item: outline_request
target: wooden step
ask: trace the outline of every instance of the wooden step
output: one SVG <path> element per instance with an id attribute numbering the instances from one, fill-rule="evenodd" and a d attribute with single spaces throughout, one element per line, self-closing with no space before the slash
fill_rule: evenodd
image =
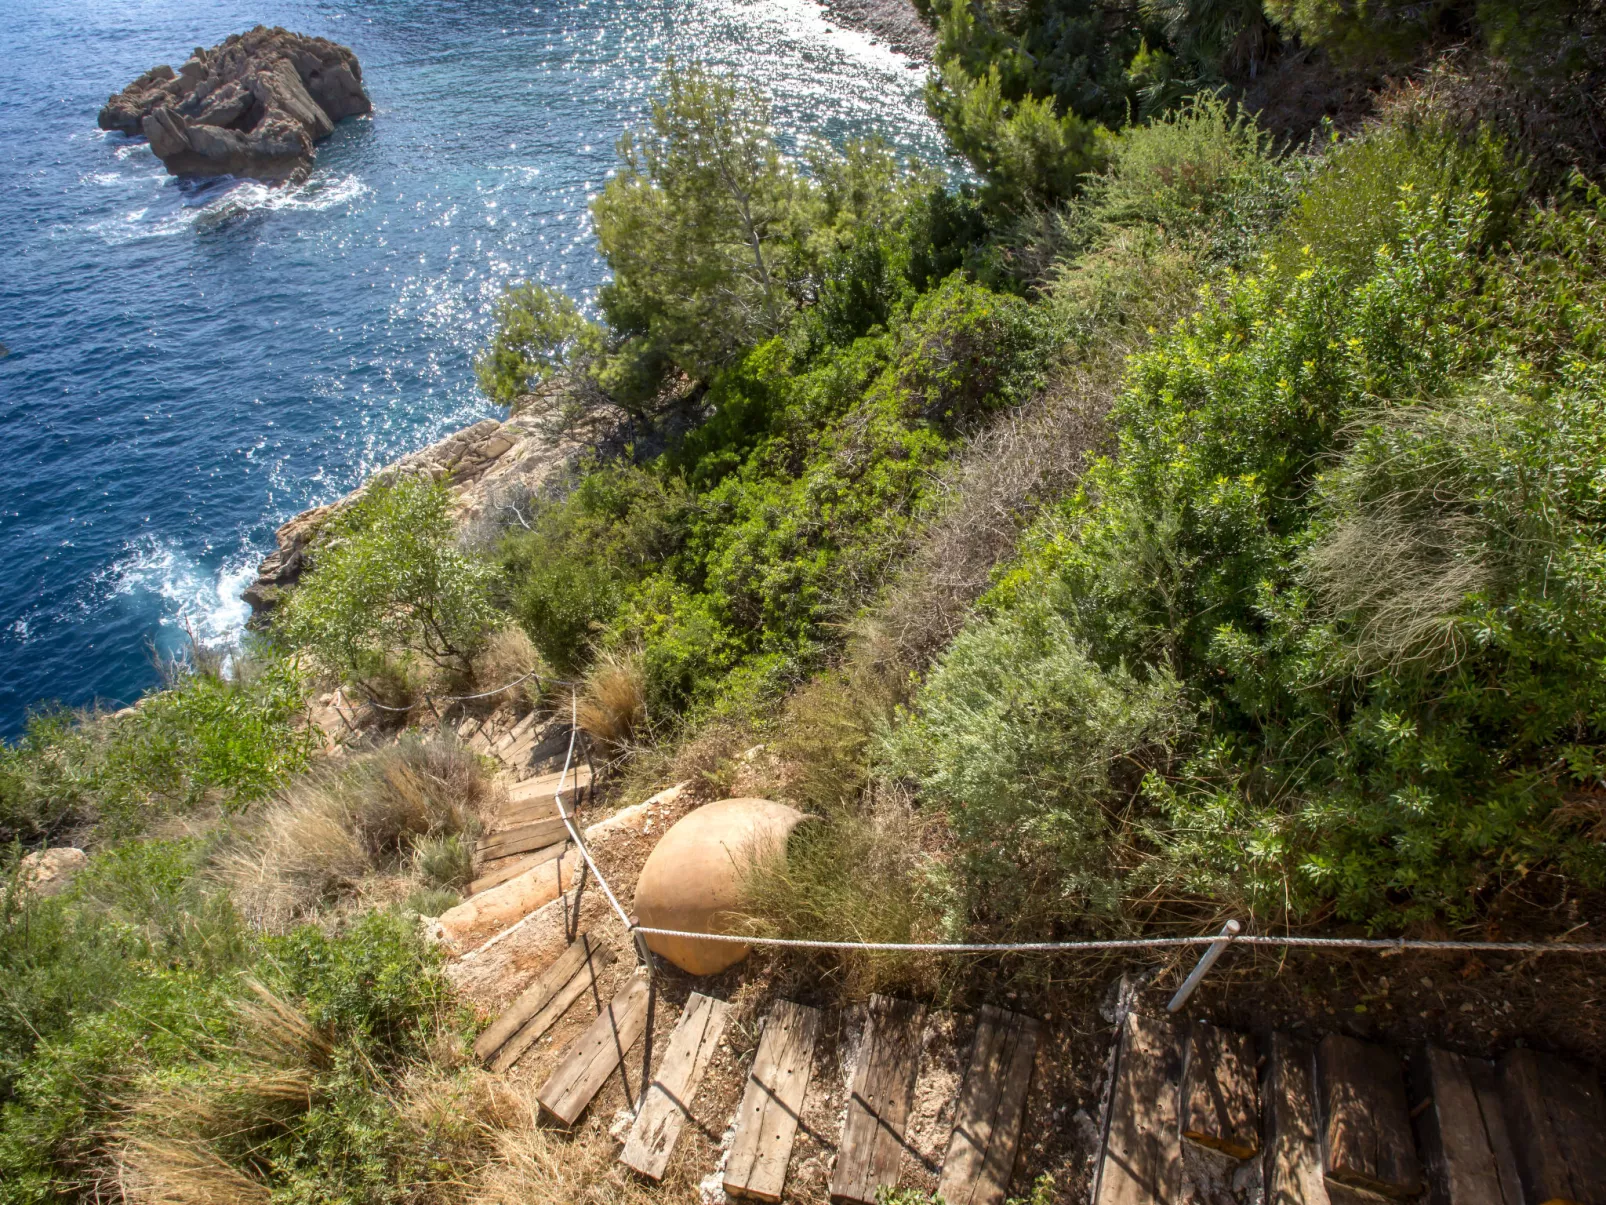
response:
<path id="1" fill-rule="evenodd" d="M 496 859 L 534 851 L 563 841 L 569 835 L 563 820 L 554 818 L 520 825 L 481 839 L 477 846 L 477 852 L 483 860 Z"/>
<path id="2" fill-rule="evenodd" d="M 1502 1098 L 1519 1174 L 1530 1205 L 1606 1205 L 1606 1111 L 1599 1080 L 1593 1069 L 1578 1061 L 1541 1054 L 1531 1050 L 1511 1050 L 1500 1061 Z"/>
<path id="3" fill-rule="evenodd" d="M 527 854 L 510 855 L 491 859 L 481 864 L 481 875 L 469 887 L 469 897 L 508 881 L 544 862 L 561 856 L 567 846 L 567 841 L 561 841 Z"/>
<path id="4" fill-rule="evenodd" d="M 1398 1059 L 1386 1048 L 1337 1034 L 1327 1034 L 1318 1045 L 1316 1064 L 1325 1158 L 1324 1174 L 1330 1182 L 1400 1200 L 1422 1192 L 1423 1174 L 1413 1138 L 1402 1070 Z"/>
<path id="5" fill-rule="evenodd" d="M 604 957 L 611 958 L 611 950 L 605 953 L 593 941 L 589 934 L 583 934 L 551 964 L 536 976 L 513 1003 L 499 1015 L 475 1041 L 473 1047 L 475 1055 L 483 1062 L 494 1055 L 538 1013 L 548 1005 L 557 995 L 587 964 Z"/>
<path id="6" fill-rule="evenodd" d="M 641 1175 L 656 1182 L 662 1178 L 670 1156 L 690 1112 L 691 1104 L 725 1029 L 729 1008 L 727 1003 L 693 991 L 674 1030 L 620 1155 L 620 1161 Z"/>
<path id="7" fill-rule="evenodd" d="M 927 1009 L 924 1005 L 879 995 L 870 996 L 867 1027 L 852 1080 L 849 1102 L 830 1188 L 832 1201 L 874 1205 L 879 1188 L 896 1186 L 904 1148 L 904 1135 L 918 1075 L 922 1033 Z"/>
<path id="8" fill-rule="evenodd" d="M 1427 1046 L 1414 1061 L 1412 1082 L 1417 1131 L 1431 1186 L 1429 1198 L 1433 1205 L 1523 1205 L 1520 1183 L 1499 1090 L 1498 1077 L 1493 1063 Z"/>
<path id="9" fill-rule="evenodd" d="M 558 1066 L 536 1096 L 543 1111 L 565 1127 L 572 1127 L 614 1071 L 618 1069 L 643 1032 L 646 1020 L 649 986 L 645 973 L 639 972 L 630 976 L 588 1029 L 569 1046 Z"/>
<path id="10" fill-rule="evenodd" d="M 981 1010 L 975 1038 L 956 1106 L 955 1122 L 940 1171 L 937 1197 L 949 1205 L 1003 1205 L 1012 1174 L 1025 1115 L 1025 1108 L 1041 1026 L 1037 1020 L 988 1005 Z"/>
<path id="11" fill-rule="evenodd" d="M 527 714 L 497 739 L 491 743 L 490 749 L 493 754 L 499 756 L 512 747 L 534 726 L 536 716 L 533 711 Z"/>
<path id="12" fill-rule="evenodd" d="M 1266 1205 L 1329 1205 L 1329 1196 L 1324 1175 L 1314 1068 L 1314 1049 L 1284 1032 L 1273 1033 L 1264 1094 L 1266 1116 L 1267 1146 L 1264 1170 Z"/>
<path id="13" fill-rule="evenodd" d="M 1260 1149 L 1260 1106 L 1256 1073 L 1257 1061 L 1253 1040 L 1247 1035 L 1218 1028 L 1203 1020 L 1196 1020 L 1190 1028 L 1184 1049 L 1181 1094 L 1181 1133 L 1184 1138 L 1242 1161 L 1252 1158 Z"/>
<path id="14" fill-rule="evenodd" d="M 725 1193 L 770 1202 L 779 1202 L 812 1068 L 813 1053 L 820 1025 L 819 1010 L 782 1000 L 774 1005 L 767 1019 L 737 1115 L 735 1130 L 723 1177 Z"/>
<path id="15" fill-rule="evenodd" d="M 1174 1205 L 1181 1200 L 1183 1170 L 1179 1126 L 1180 1047 L 1176 1033 L 1170 1022 L 1133 1013 L 1128 1015 L 1122 1030 L 1093 1197 L 1094 1205 Z"/>
<path id="16" fill-rule="evenodd" d="M 518 782 L 507 790 L 507 807 L 512 808 L 528 806 L 543 800 L 554 800 L 561 782 L 563 788 L 564 806 L 572 811 L 583 800 L 591 786 L 591 772 L 588 766 L 570 767 L 567 777 L 561 772 L 544 775 Z"/>
<path id="17" fill-rule="evenodd" d="M 491 1060 L 490 1069 L 500 1074 L 512 1068 L 534 1043 L 547 1033 L 578 999 L 587 994 L 597 995 L 597 977 L 615 961 L 616 956 L 611 947 L 603 944 L 591 944 L 588 955 L 573 973 L 556 986 L 549 998 L 504 1042 Z M 549 967 L 550 983 L 562 979 L 562 972 Z M 532 994 L 536 985 L 532 984 L 525 994 Z M 601 1008 L 600 997 L 596 1003 Z"/>
<path id="18" fill-rule="evenodd" d="M 500 830 L 538 821 L 559 818 L 560 814 L 554 798 L 544 797 L 529 803 L 515 805 L 510 803 L 498 816 L 496 827 Z"/>

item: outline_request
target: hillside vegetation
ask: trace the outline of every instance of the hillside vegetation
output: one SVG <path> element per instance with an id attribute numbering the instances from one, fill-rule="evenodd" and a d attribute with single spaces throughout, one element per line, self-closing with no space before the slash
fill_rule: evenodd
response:
<path id="1" fill-rule="evenodd" d="M 557 490 L 501 499 L 496 518 L 458 532 L 443 482 L 382 479 L 318 536 L 308 571 L 268 630 L 227 661 L 200 649 L 137 707 L 113 714 L 41 711 L 0 758 L 0 833 L 11 843 L 0 910 L 0 1201 L 349 1202 L 624 1199 L 627 1188 L 579 1185 L 494 1079 L 466 1065 L 474 1025 L 419 933 L 469 882 L 487 771 L 448 734 L 397 718 L 355 753 L 326 758 L 307 701 L 334 684 L 391 708 L 518 681 L 522 705 L 568 708 L 567 678 L 596 757 L 622 799 L 681 778 L 712 797 L 756 764 L 770 792 L 820 816 L 746 883 L 753 928 L 794 937 L 1032 939 L 1200 926 L 1230 911 L 1262 927 L 1345 926 L 1372 933 L 1514 930 L 1546 936 L 1600 921 L 1606 870 L 1606 214 L 1590 123 L 1601 107 L 1593 9 L 1569 5 L 1350 6 L 1315 0 L 1141 5 L 955 3 L 929 14 L 942 30 L 929 103 L 974 173 L 960 184 L 873 141 L 784 149 L 761 97 L 693 65 L 672 66 L 592 211 L 611 279 L 593 311 L 533 281 L 507 290 L 477 372 L 487 397 L 595 447 Z M 1373 91 L 1364 119 L 1271 128 L 1243 99 L 1277 71 Z M 42 899 L 19 870 L 27 850 L 66 842 L 92 854 L 67 891 Z M 847 995 L 921 969 L 868 961 L 831 970 Z"/>

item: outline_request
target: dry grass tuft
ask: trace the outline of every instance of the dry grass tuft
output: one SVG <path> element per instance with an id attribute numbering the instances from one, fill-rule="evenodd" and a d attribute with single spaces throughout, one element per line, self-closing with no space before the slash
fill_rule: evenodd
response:
<path id="1" fill-rule="evenodd" d="M 623 749 L 646 721 L 645 676 L 637 653 L 604 652 L 587 673 L 578 704 L 579 727 L 606 749 Z"/>
<path id="2" fill-rule="evenodd" d="M 921 671 L 964 627 L 975 602 L 991 583 L 995 567 L 1014 553 L 1020 533 L 1044 504 L 1067 493 L 1104 436 L 1103 416 L 1114 393 L 1109 377 L 1096 373 L 1068 373 L 1037 401 L 1000 417 L 976 437 L 950 470 L 938 511 L 880 605 L 857 629 L 851 651 L 853 661 L 897 692 L 907 689 L 910 670 Z"/>
<path id="3" fill-rule="evenodd" d="M 485 1170 L 480 1184 L 471 1198 L 473 1205 L 656 1205 L 665 1200 L 697 1200 L 696 1185 L 678 1179 L 673 1170 L 663 1185 L 654 1190 L 617 1163 L 617 1143 L 597 1120 L 591 1119 L 571 1136 L 534 1125 L 500 1131 L 496 1137 L 496 1158 Z"/>
<path id="4" fill-rule="evenodd" d="M 486 702 L 499 704 L 511 701 L 523 711 L 539 704 L 542 692 L 539 677 L 526 677 L 531 674 L 545 675 L 547 667 L 538 650 L 523 629 L 514 624 L 495 631 L 473 662 L 473 679 L 477 691 L 494 690 L 520 679 L 526 679 L 512 689 L 499 694 Z"/>
<path id="5" fill-rule="evenodd" d="M 218 870 L 244 915 L 260 928 L 277 932 L 324 905 L 355 893 L 363 879 L 376 874 L 409 875 L 423 872 L 413 853 L 428 842 L 455 835 L 473 836 L 480 828 L 480 812 L 491 792 L 479 759 L 450 738 L 427 741 L 409 740 L 304 777 L 261 813 L 258 823 L 239 845 L 221 857 Z"/>
<path id="6" fill-rule="evenodd" d="M 311 1023 L 301 1011 L 258 981 L 248 980 L 246 985 L 256 999 L 239 1001 L 236 1007 L 249 1042 L 248 1053 L 257 1061 L 269 1066 L 322 1069 L 329 1065 L 333 1048 L 327 1035 Z"/>
<path id="7" fill-rule="evenodd" d="M 139 1205 L 264 1205 L 272 1199 L 268 1188 L 230 1165 L 206 1144 L 159 1139 L 138 1139 L 127 1144 L 118 1157 L 124 1173 L 121 1178 L 126 1199 Z"/>
<path id="8" fill-rule="evenodd" d="M 860 804 L 837 806 L 796 829 L 780 855 L 748 858 L 743 869 L 742 904 L 755 933 L 775 937 L 874 942 L 916 942 L 942 940 L 942 915 L 926 884 L 936 864 L 927 850 L 927 824 L 902 792 L 882 788 Z M 844 955 L 832 954 L 826 964 L 848 998 L 861 998 L 870 992 L 897 989 L 934 993 L 943 971 L 935 956 L 855 952 Z"/>

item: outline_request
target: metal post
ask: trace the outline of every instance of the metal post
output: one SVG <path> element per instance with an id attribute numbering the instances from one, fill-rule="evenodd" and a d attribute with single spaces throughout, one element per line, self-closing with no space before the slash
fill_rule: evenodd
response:
<path id="1" fill-rule="evenodd" d="M 1218 939 L 1210 944 L 1194 969 L 1179 988 L 1167 1006 L 1168 1013 L 1175 1013 L 1181 1009 L 1230 943 L 1241 932 L 1241 925 L 1236 919 L 1226 921 Z"/>
<path id="2" fill-rule="evenodd" d="M 643 1041 L 643 1064 L 641 1088 L 637 1111 L 645 1107 L 652 1079 L 651 1066 L 653 1051 L 653 1034 L 655 1019 L 656 989 L 656 978 L 652 953 L 646 943 L 645 935 L 638 932 L 634 934 L 639 957 L 645 965 L 649 984 L 646 1019 Z"/>

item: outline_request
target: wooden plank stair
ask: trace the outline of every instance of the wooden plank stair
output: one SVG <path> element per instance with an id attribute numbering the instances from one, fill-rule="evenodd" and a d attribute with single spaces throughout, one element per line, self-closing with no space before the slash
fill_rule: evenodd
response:
<path id="1" fill-rule="evenodd" d="M 776 1003 L 767 1018 L 736 1118 L 735 1130 L 723 1175 L 723 1187 L 726 1194 L 769 1202 L 780 1201 L 801 1111 L 812 1070 L 813 1053 L 820 1025 L 820 1013 L 816 1009 L 782 1000 Z"/>
<path id="2" fill-rule="evenodd" d="M 1416 1058 L 1412 1075 L 1417 1131 L 1436 1205 L 1524 1205 L 1514 1154 L 1499 1093 L 1499 1079 L 1494 1064 L 1428 1046 Z"/>
<path id="3" fill-rule="evenodd" d="M 612 950 L 594 941 L 589 933 L 580 936 L 552 963 L 539 973 L 506 1010 L 498 1016 L 476 1040 L 473 1047 L 475 1055 L 483 1061 L 492 1059 L 534 1019 L 542 1015 L 567 986 L 585 971 L 588 980 L 614 959 Z M 538 1032 L 523 1044 L 520 1051 L 538 1036 Z M 549 1018 L 554 1022 L 560 1013 Z"/>
<path id="4" fill-rule="evenodd" d="M 1182 1137 L 1203 1147 L 1213 1149 L 1242 1162 L 1259 1153 L 1261 1117 L 1254 1044 L 1250 1036 L 1221 1029 L 1203 1020 L 1192 1023 L 1184 1049 L 1180 1101 L 1180 1125 Z"/>
<path id="5" fill-rule="evenodd" d="M 1329 1183 L 1362 1190 L 1390 1199 L 1407 1199 L 1420 1193 L 1425 1185 L 1412 1133 L 1402 1069 L 1397 1057 L 1384 1047 L 1330 1032 L 1316 1047 L 1317 1086 L 1323 1114 L 1324 1177 Z"/>
<path id="6" fill-rule="evenodd" d="M 1500 1060 L 1501 1094 L 1523 1188 L 1531 1205 L 1606 1205 L 1606 1111 L 1599 1078 L 1593 1069 L 1577 1062 L 1526 1050 L 1511 1050 Z"/>
<path id="7" fill-rule="evenodd" d="M 1182 1200 L 1182 1161 L 1180 1143 L 1178 1093 L 1181 1060 L 1176 1032 L 1170 1022 L 1148 1018 L 1133 1012 L 1126 1017 L 1118 1042 L 1112 1086 L 1093 1196 L 1094 1205 L 1174 1205 Z"/>
<path id="8" fill-rule="evenodd" d="M 874 1205 L 879 1189 L 895 1187 L 904 1150 L 904 1136 L 918 1074 L 926 1006 L 873 994 L 870 999 L 867 1029 L 855 1069 L 835 1167 L 829 1186 L 832 1201 Z"/>
<path id="9" fill-rule="evenodd" d="M 536 1041 L 546 1034 L 579 998 L 589 992 L 595 993 L 597 978 L 617 958 L 610 946 L 587 943 L 584 957 L 578 960 L 574 970 L 567 973 L 563 965 L 581 943 L 576 942 L 528 988 L 520 1000 L 530 1002 L 524 1005 L 530 1014 L 491 1056 L 490 1069 L 501 1074 L 512 1068 Z"/>
<path id="10" fill-rule="evenodd" d="M 693 991 L 670 1039 L 661 1063 L 652 1080 L 620 1156 L 620 1161 L 641 1175 L 655 1182 L 660 1180 L 689 1113 L 698 1088 L 724 1032 L 729 1010 L 727 1003 Z"/>
<path id="11" fill-rule="evenodd" d="M 641 1037 L 646 1022 L 649 987 L 646 975 L 640 971 L 630 976 L 588 1029 L 572 1042 L 556 1068 L 536 1095 L 543 1112 L 566 1128 L 572 1127 L 614 1071 L 620 1068 L 627 1054 Z"/>
<path id="12" fill-rule="evenodd" d="M 954 1125 L 940 1171 L 937 1196 L 948 1205 L 1003 1205 L 1015 1163 L 1025 1112 L 1025 1108 L 1041 1025 L 1037 1020 L 991 1006 L 983 1007 L 957 1103 Z"/>

